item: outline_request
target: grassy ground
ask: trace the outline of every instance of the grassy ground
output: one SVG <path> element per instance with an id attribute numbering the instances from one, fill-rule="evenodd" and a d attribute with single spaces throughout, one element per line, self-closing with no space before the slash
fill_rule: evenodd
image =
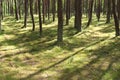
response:
<path id="1" fill-rule="evenodd" d="M 37 28 L 35 32 L 31 32 L 31 21 L 28 21 L 28 24 L 26 29 L 20 29 L 23 25 L 23 21 L 21 20 L 17 21 L 13 19 L 15 18 L 10 17 L 6 17 L 3 21 L 2 25 L 3 25 L 5 31 L 0 33 L 0 80 L 120 80 L 120 38 L 115 38 L 114 35 L 114 25 L 112 22 L 109 24 L 103 24 L 105 23 L 105 19 L 103 16 L 100 21 L 101 22 L 97 22 L 94 18 L 90 27 L 85 29 L 81 32 L 76 34 L 76 32 L 73 27 L 73 17 L 70 21 L 70 25 L 68 26 L 64 26 L 64 43 L 60 45 L 56 45 L 57 25 L 57 20 L 56 22 L 46 21 L 46 24 L 43 24 L 43 33 L 42 38 L 39 34 L 38 28 Z M 83 28 L 84 28 L 87 21 L 87 19 L 83 17 Z M 37 26 L 38 27 L 38 19 L 36 17 L 36 28 Z"/>

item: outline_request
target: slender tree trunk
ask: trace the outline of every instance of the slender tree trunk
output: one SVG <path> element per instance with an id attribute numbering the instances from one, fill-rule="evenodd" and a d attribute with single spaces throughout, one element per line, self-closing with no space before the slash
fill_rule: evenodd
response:
<path id="1" fill-rule="evenodd" d="M 96 13 L 98 21 L 100 20 L 101 7 L 101 2 L 102 1 L 98 0 L 97 11 Z"/>
<path id="2" fill-rule="evenodd" d="M 115 1 L 117 0 L 112 0 L 112 7 L 113 11 L 112 9 L 114 18 L 115 26 L 116 36 L 120 36 L 120 35 L 119 22 L 116 12 Z"/>
<path id="3" fill-rule="evenodd" d="M 66 25 L 69 25 L 70 13 L 70 0 L 66 0 Z"/>
<path id="4" fill-rule="evenodd" d="M 38 0 L 38 6 L 39 18 L 39 30 L 40 28 L 39 32 L 40 30 L 40 35 L 42 35 L 42 26 L 41 13 L 41 4 L 40 6 L 41 0 Z"/>
<path id="5" fill-rule="evenodd" d="M 52 9 L 53 21 L 55 21 L 55 17 L 56 7 L 56 0 L 52 0 Z"/>
<path id="6" fill-rule="evenodd" d="M 75 0 L 75 21 L 74 26 L 75 28 L 78 32 L 81 31 L 81 27 L 82 17 L 82 0 Z"/>
<path id="7" fill-rule="evenodd" d="M 21 20 L 21 7 L 22 1 L 21 0 L 18 2 L 17 0 L 18 4 L 18 9 L 19 17 Z"/>
<path id="8" fill-rule="evenodd" d="M 57 3 L 58 7 L 58 35 L 57 40 L 58 42 L 62 42 L 63 40 L 63 9 L 62 0 L 59 0 L 57 1 L 58 5 Z"/>
<path id="9" fill-rule="evenodd" d="M 42 0 L 43 3 L 42 8 L 43 19 L 43 23 L 45 23 L 45 0 Z"/>
<path id="10" fill-rule="evenodd" d="M 47 4 L 48 2 L 48 21 L 50 18 L 50 0 L 48 0 Z"/>
<path id="11" fill-rule="evenodd" d="M 15 6 L 15 19 L 18 20 L 18 13 L 17 2 L 18 1 L 14 0 Z M 9 10 L 8 14 L 10 12 Z"/>
<path id="12" fill-rule="evenodd" d="M 110 23 L 110 19 L 111 11 L 111 0 L 107 0 L 107 18 L 106 23 Z"/>
<path id="13" fill-rule="evenodd" d="M 117 0 L 117 6 L 118 16 L 119 22 L 120 20 L 120 0 Z"/>
<path id="14" fill-rule="evenodd" d="M 30 10 L 31 20 L 32 18 L 33 30 L 32 28 L 33 32 L 35 29 L 35 25 L 33 12 L 33 0 L 30 0 Z"/>
<path id="15" fill-rule="evenodd" d="M 34 7 L 34 11 L 36 15 L 38 12 L 38 2 L 37 1 L 39 0 L 35 0 Z"/>
<path id="16" fill-rule="evenodd" d="M 28 0 L 24 0 L 24 4 L 25 8 L 24 13 L 25 11 L 24 20 L 24 26 L 21 28 L 26 28 L 27 22 L 28 10 Z"/>
<path id="17" fill-rule="evenodd" d="M 2 0 L 0 0 L 0 32 L 1 30 L 1 26 L 2 14 Z"/>
<path id="18" fill-rule="evenodd" d="M 87 28 L 89 26 L 92 20 L 92 16 L 93 6 L 93 2 L 95 1 L 91 0 L 90 0 L 89 5 L 89 19 L 87 24 Z"/>

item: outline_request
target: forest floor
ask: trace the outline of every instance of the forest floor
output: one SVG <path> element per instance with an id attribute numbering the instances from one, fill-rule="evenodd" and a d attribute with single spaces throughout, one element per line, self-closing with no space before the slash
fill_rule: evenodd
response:
<path id="1" fill-rule="evenodd" d="M 57 21 L 53 22 L 47 20 L 45 24 L 43 24 L 43 35 L 39 37 L 38 20 L 37 18 L 35 19 L 36 23 L 36 31 L 31 31 L 32 27 L 31 28 L 32 25 L 30 19 L 28 22 L 27 28 L 23 29 L 20 28 L 23 26 L 23 20 L 16 21 L 14 18 L 9 16 L 4 19 L 2 23 L 3 27 L 4 27 L 4 31 L 0 33 L 0 80 L 120 80 L 120 37 L 115 38 L 114 25 L 112 20 L 110 24 L 105 24 L 105 19 L 103 16 L 100 21 L 100 22 L 95 21 L 98 19 L 93 19 L 92 24 L 87 28 L 82 30 L 82 32 L 78 33 L 74 30 L 73 25 L 74 18 L 71 18 L 69 26 L 64 26 L 64 41 L 63 43 L 58 45 L 56 44 L 57 32 Z M 84 29 L 85 24 L 86 24 L 87 20 L 86 18 L 83 18 L 83 27 Z"/>

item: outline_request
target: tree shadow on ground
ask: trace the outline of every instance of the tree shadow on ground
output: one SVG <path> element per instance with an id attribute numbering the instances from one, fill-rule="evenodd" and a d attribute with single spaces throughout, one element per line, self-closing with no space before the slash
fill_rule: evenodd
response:
<path id="1" fill-rule="evenodd" d="M 108 25 L 108 26 L 100 30 L 98 30 L 102 33 L 107 33 L 105 34 L 110 33 L 111 33 L 115 31 L 115 28 L 114 30 L 113 25 Z"/>
<path id="2" fill-rule="evenodd" d="M 106 40 L 107 39 L 103 39 L 103 40 L 95 42 L 92 43 L 83 48 L 72 54 L 68 56 L 57 62 L 56 63 L 44 68 L 40 69 L 36 72 L 31 74 L 26 77 L 19 79 L 22 80 L 28 80 L 36 75 L 37 75 L 45 71 L 55 67 L 56 66 L 62 63 L 68 59 L 72 57 L 73 57 L 78 54 L 82 51 L 83 51 L 88 47 L 95 45 L 102 41 Z M 92 64 L 94 61 L 91 61 Z M 61 78 L 60 80 L 62 80 Z"/>
<path id="3" fill-rule="evenodd" d="M 63 73 L 59 79 L 60 80 L 109 80 L 107 79 L 119 80 L 119 76 L 120 72 L 118 72 L 116 67 L 114 65 L 120 66 L 118 65 L 120 65 L 119 63 L 120 59 L 119 60 L 120 54 L 119 52 L 120 50 L 118 47 L 120 47 L 120 44 L 114 43 L 119 40 L 115 40 L 117 41 L 111 43 L 111 44 L 106 45 L 108 46 L 104 46 L 95 50 L 91 51 L 92 53 L 91 57 L 92 56 L 95 56 L 95 58 L 94 58 L 87 64 L 81 67 L 78 67 L 76 66 L 72 68 L 68 69 L 64 69 L 62 73 Z M 118 68 L 119 69 L 120 67 L 118 67 Z M 108 73 L 108 77 L 107 75 Z"/>
<path id="4" fill-rule="evenodd" d="M 64 30 L 64 37 L 68 39 L 63 41 L 65 42 L 64 43 L 59 45 L 56 45 L 57 29 L 57 27 L 56 26 L 52 26 L 52 28 L 45 28 L 43 29 L 43 33 L 42 38 L 39 34 L 39 32 L 35 31 L 36 32 L 32 32 L 28 30 L 24 30 L 18 29 L 11 31 L 5 32 L 5 34 L 9 36 L 9 35 L 13 35 L 16 36 L 12 38 L 7 40 L 7 39 L 1 42 L 0 44 L 3 45 L 5 43 L 7 43 L 8 46 L 11 45 L 15 46 L 17 48 L 11 49 L 9 50 L 14 50 L 19 49 L 19 51 L 15 52 L 14 52 L 11 54 L 7 54 L 0 57 L 1 58 L 9 57 L 20 54 L 25 54 L 23 53 L 29 52 L 31 54 L 39 53 L 40 52 L 53 49 L 55 47 L 53 46 L 58 46 L 62 48 L 64 50 L 72 51 L 76 48 L 85 47 L 83 46 L 89 44 L 90 42 L 97 41 L 101 41 L 103 39 L 107 39 L 107 37 L 102 37 L 96 36 L 96 37 L 89 34 L 93 34 L 94 32 L 93 33 L 86 31 L 85 31 L 78 33 L 80 37 L 80 35 L 82 35 L 85 37 L 81 38 L 77 38 L 73 36 L 76 35 L 76 31 L 72 26 L 72 25 L 68 27 L 65 27 Z M 20 48 L 24 48 L 26 50 L 20 50 Z M 8 51 L 6 50 L 0 50 L 1 51 Z M 87 36 L 86 33 L 89 33 Z M 17 27 L 19 26 L 18 24 Z"/>

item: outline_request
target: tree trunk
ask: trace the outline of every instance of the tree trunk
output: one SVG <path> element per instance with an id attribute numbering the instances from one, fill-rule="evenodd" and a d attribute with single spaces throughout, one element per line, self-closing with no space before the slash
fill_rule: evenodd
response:
<path id="1" fill-rule="evenodd" d="M 70 0 L 66 0 L 66 25 L 69 25 L 70 13 Z"/>
<path id="2" fill-rule="evenodd" d="M 58 7 L 58 35 L 57 40 L 58 42 L 62 42 L 63 40 L 63 9 L 62 0 L 59 0 L 57 1 L 58 5 L 57 3 Z"/>
<path id="3" fill-rule="evenodd" d="M 0 32 L 1 30 L 1 26 L 2 14 L 2 0 L 0 0 Z"/>
<path id="4" fill-rule="evenodd" d="M 87 28 L 89 26 L 92 20 L 92 16 L 93 6 L 93 2 L 95 1 L 91 0 L 90 0 L 89 5 L 89 19 L 87 24 Z"/>
<path id="5" fill-rule="evenodd" d="M 101 7 L 101 2 L 102 1 L 98 0 L 97 8 L 97 12 L 96 13 L 98 21 L 100 20 Z"/>
<path id="6" fill-rule="evenodd" d="M 38 6 L 39 18 L 39 27 L 40 35 L 42 35 L 42 26 L 41 13 L 41 4 L 40 6 L 41 0 L 38 0 Z"/>
<path id="7" fill-rule="evenodd" d="M 30 13 L 32 21 L 33 27 L 32 31 L 36 30 L 35 29 L 35 25 L 33 13 L 33 0 L 30 0 Z"/>
<path id="8" fill-rule="evenodd" d="M 56 7 L 56 0 L 52 0 L 52 9 L 53 21 L 55 21 L 55 17 Z"/>
<path id="9" fill-rule="evenodd" d="M 28 0 L 24 0 L 24 4 L 25 8 L 24 13 L 25 11 L 24 20 L 24 24 L 23 28 L 26 28 L 27 22 L 28 10 Z"/>
<path id="10" fill-rule="evenodd" d="M 115 1 L 117 0 L 112 0 L 112 9 L 114 10 L 112 10 L 114 18 L 115 26 L 116 36 L 120 36 L 120 35 L 119 22 L 116 12 Z"/>
<path id="11" fill-rule="evenodd" d="M 110 19 L 111 11 L 111 0 L 107 0 L 107 18 L 106 23 L 110 23 Z"/>
<path id="12" fill-rule="evenodd" d="M 79 32 L 81 31 L 81 27 L 82 17 L 82 0 L 75 0 L 75 21 L 74 25 L 75 29 Z"/>
<path id="13" fill-rule="evenodd" d="M 17 2 L 18 1 L 14 0 L 15 6 L 15 19 L 18 20 L 18 13 Z M 10 11 L 8 13 L 11 11 L 7 10 Z"/>

